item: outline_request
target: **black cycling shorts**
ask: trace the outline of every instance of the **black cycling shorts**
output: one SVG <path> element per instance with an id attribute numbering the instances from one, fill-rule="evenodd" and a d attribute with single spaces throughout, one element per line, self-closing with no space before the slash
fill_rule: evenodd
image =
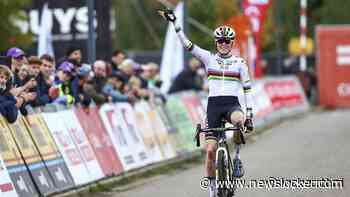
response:
<path id="1" fill-rule="evenodd" d="M 230 120 L 230 116 L 232 112 L 237 111 L 242 111 L 241 106 L 239 102 L 238 97 L 234 96 L 219 96 L 215 97 L 209 97 L 208 99 L 207 112 L 207 127 L 210 128 L 216 128 L 221 127 L 221 123 L 222 119 L 226 119 L 228 122 L 232 122 Z M 218 136 L 218 132 L 207 132 L 205 136 L 206 140 L 211 140 L 209 139 L 217 140 Z"/>

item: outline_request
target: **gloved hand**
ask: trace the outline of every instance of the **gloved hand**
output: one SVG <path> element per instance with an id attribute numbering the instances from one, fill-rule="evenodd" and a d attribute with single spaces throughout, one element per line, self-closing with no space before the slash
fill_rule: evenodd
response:
<path id="1" fill-rule="evenodd" d="M 246 132 L 252 132 L 254 130 L 253 119 L 252 121 L 253 117 L 252 108 L 247 108 L 246 115 L 246 119 L 244 125 L 246 128 L 247 129 Z"/>
<path id="2" fill-rule="evenodd" d="M 175 22 L 176 18 L 175 14 L 174 14 L 173 10 L 171 10 L 167 8 L 168 9 L 163 10 L 159 10 L 158 13 L 166 20 L 171 22 Z"/>

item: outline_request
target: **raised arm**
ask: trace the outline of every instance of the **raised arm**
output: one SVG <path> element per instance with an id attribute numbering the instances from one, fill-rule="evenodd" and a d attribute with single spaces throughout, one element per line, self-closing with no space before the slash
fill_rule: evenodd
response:
<path id="1" fill-rule="evenodd" d="M 186 50 L 187 50 L 193 55 L 197 58 L 206 66 L 209 64 L 209 61 L 211 54 L 208 50 L 203 49 L 196 45 L 191 42 L 187 37 L 183 31 L 180 25 L 179 23 L 178 25 L 178 20 L 176 20 L 176 16 L 174 14 L 172 10 L 167 10 L 165 11 L 159 11 L 160 15 L 166 20 L 172 23 L 179 39 L 182 44 Z"/>

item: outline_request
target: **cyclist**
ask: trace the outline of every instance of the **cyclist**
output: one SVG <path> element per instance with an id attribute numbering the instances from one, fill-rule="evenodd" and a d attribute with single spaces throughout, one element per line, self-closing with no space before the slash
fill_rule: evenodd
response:
<path id="1" fill-rule="evenodd" d="M 218 27 L 214 32 L 215 44 L 217 52 L 214 54 L 195 45 L 188 39 L 177 22 L 176 17 L 171 10 L 159 11 L 163 18 L 172 23 L 179 38 L 184 47 L 202 62 L 205 66 L 207 72 L 209 83 L 209 93 L 207 109 L 207 123 L 209 128 L 216 128 L 221 126 L 221 120 L 224 119 L 235 125 L 245 125 L 248 131 L 253 131 L 253 124 L 252 120 L 253 116 L 252 109 L 251 83 L 248 68 L 245 61 L 240 57 L 235 56 L 231 53 L 235 36 L 235 32 L 231 27 L 225 26 Z M 206 172 L 206 176 L 210 179 L 209 192 L 210 196 L 215 196 L 216 192 L 215 179 L 215 154 L 217 147 L 217 135 L 216 131 L 211 133 L 206 133 L 206 160 L 205 164 Z M 242 87 L 245 95 L 246 111 L 246 116 L 245 116 L 238 99 L 238 94 Z M 240 134 L 236 131 L 233 139 L 236 143 L 240 144 Z"/>

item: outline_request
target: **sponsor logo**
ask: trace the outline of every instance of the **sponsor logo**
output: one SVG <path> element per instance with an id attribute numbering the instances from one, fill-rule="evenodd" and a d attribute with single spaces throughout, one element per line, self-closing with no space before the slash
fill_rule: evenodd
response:
<path id="1" fill-rule="evenodd" d="M 342 83 L 338 84 L 337 88 L 337 92 L 339 96 L 344 97 L 350 96 L 350 83 Z"/>

